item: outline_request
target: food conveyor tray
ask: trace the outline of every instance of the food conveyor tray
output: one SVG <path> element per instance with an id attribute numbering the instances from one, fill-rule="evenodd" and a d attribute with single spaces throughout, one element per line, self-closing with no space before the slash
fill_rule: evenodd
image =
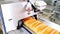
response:
<path id="1" fill-rule="evenodd" d="M 42 18 L 38 19 L 41 21 L 52 28 L 53 28 L 59 31 L 60 33 L 60 25 L 57 24 L 48 20 L 49 19 Z"/>
<path id="2" fill-rule="evenodd" d="M 24 24 L 23 27 L 22 27 L 25 32 L 27 31 L 29 34 L 35 34 L 27 27 Z M 25 30 L 27 30 L 25 31 Z"/>

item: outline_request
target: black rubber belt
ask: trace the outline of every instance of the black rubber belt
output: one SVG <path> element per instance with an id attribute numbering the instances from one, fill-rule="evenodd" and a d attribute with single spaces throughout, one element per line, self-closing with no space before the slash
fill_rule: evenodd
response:
<path id="1" fill-rule="evenodd" d="M 26 27 L 22 26 L 23 28 L 31 34 L 32 34 Z"/>

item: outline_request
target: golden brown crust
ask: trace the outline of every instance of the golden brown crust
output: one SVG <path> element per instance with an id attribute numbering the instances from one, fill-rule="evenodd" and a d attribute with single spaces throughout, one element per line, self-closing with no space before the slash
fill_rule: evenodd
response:
<path id="1" fill-rule="evenodd" d="M 31 17 L 28 17 L 28 18 L 24 20 L 24 22 L 25 26 L 26 26 L 36 34 L 57 34 L 60 33 L 56 30 L 44 24 L 44 23 L 37 20 Z"/>

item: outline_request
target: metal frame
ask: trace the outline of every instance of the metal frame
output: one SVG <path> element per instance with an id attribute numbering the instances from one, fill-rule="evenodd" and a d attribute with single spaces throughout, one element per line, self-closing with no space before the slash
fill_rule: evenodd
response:
<path id="1" fill-rule="evenodd" d="M 1 22 L 3 30 L 3 34 L 7 34 L 5 25 L 3 16 L 2 12 L 2 8 L 1 11 Z"/>

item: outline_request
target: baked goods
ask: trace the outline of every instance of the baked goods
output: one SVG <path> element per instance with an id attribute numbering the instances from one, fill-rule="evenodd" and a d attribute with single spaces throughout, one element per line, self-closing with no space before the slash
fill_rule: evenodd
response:
<path id="1" fill-rule="evenodd" d="M 36 34 L 56 34 L 60 33 L 56 30 L 48 26 L 42 22 L 39 21 L 31 17 L 29 18 L 27 19 L 29 20 L 24 21 L 24 25 L 34 32 Z"/>
<path id="2" fill-rule="evenodd" d="M 27 24 L 25 25 L 30 26 L 33 22 L 37 21 L 36 20 L 32 18 L 24 22 L 24 24 Z"/>
<path id="3" fill-rule="evenodd" d="M 50 34 L 59 34 L 57 30 L 53 29 Z"/>
<path id="4" fill-rule="evenodd" d="M 50 34 L 52 30 L 52 28 L 48 28 L 44 33 L 45 34 Z"/>
<path id="5" fill-rule="evenodd" d="M 35 29 L 38 25 L 43 24 L 38 21 L 37 21 L 30 26 L 32 29 Z"/>

